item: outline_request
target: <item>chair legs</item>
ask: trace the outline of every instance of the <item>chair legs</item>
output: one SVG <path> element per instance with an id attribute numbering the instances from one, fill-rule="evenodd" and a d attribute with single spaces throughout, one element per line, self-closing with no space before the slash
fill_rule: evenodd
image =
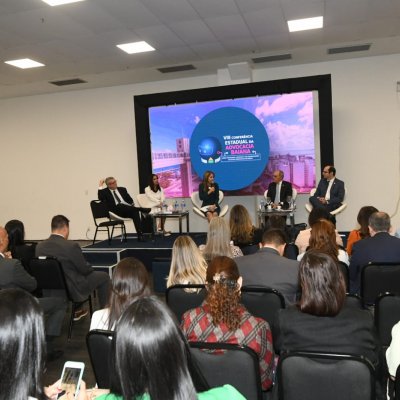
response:
<path id="1" fill-rule="evenodd" d="M 72 336 L 72 330 L 74 322 L 74 319 L 75 313 L 79 307 L 87 302 L 89 303 L 89 306 L 90 316 L 92 316 L 93 312 L 92 302 L 91 295 L 89 295 L 88 299 L 82 302 L 72 302 L 71 305 L 71 312 L 69 324 L 68 333 L 68 340 L 70 340 Z"/>
<path id="2" fill-rule="evenodd" d="M 96 227 L 96 229 L 92 244 L 93 246 L 95 243 L 95 242 L 98 230 L 98 227 Z"/>

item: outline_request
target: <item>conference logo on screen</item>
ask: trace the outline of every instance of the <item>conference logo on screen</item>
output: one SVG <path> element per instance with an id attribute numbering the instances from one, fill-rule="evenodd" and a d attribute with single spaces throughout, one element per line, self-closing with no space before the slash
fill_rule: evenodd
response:
<path id="1" fill-rule="evenodd" d="M 263 172 L 269 159 L 269 139 L 265 128 L 258 118 L 248 111 L 238 107 L 224 107 L 212 111 L 204 116 L 199 122 L 193 132 L 190 142 L 190 151 L 192 164 L 197 174 L 201 177 L 206 170 L 212 170 L 216 175 L 216 179 L 224 190 L 234 190 L 241 189 L 253 183 Z"/>

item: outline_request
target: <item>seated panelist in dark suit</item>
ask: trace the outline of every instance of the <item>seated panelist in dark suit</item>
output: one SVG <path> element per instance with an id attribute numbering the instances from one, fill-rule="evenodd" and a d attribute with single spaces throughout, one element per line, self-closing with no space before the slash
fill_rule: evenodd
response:
<path id="1" fill-rule="evenodd" d="M 344 199 L 345 193 L 345 187 L 344 182 L 336 178 L 336 171 L 335 167 L 327 165 L 323 169 L 322 173 L 323 177 L 318 184 L 317 189 L 314 195 L 309 198 L 310 203 L 315 207 L 324 208 L 330 212 L 340 207 Z"/>
<path id="2" fill-rule="evenodd" d="M 270 183 L 268 187 L 268 196 L 273 203 L 273 207 L 279 203 L 283 203 L 287 202 L 287 198 L 292 196 L 292 187 L 291 183 L 283 180 L 284 174 L 282 170 L 277 170 L 273 172 L 273 182 Z"/>
<path id="3" fill-rule="evenodd" d="M 104 180 L 99 181 L 98 199 L 105 202 L 109 210 L 110 211 L 122 217 L 132 219 L 138 236 L 138 241 L 143 241 L 142 221 L 141 221 L 140 212 L 149 213 L 152 209 L 146 208 L 136 207 L 134 201 L 127 191 L 126 187 L 118 187 L 116 179 L 112 177 L 108 177 Z M 106 188 L 102 188 L 105 183 Z"/>

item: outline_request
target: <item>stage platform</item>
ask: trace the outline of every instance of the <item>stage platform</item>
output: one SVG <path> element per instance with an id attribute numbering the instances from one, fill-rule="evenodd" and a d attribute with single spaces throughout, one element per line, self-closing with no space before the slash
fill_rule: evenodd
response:
<path id="1" fill-rule="evenodd" d="M 168 275 L 169 269 L 169 262 L 171 257 L 173 244 L 175 240 L 180 234 L 174 233 L 169 236 L 157 236 L 152 240 L 149 235 L 146 242 L 138 242 L 136 234 L 128 234 L 127 241 L 121 241 L 121 236 L 117 236 L 113 238 L 110 244 L 105 240 L 97 242 L 93 245 L 82 247 L 82 251 L 87 261 L 97 270 L 106 271 L 112 278 L 112 270 L 119 261 L 127 257 L 134 257 L 142 261 L 148 271 L 153 274 L 154 291 L 162 293 L 165 289 L 165 275 Z M 207 233 L 198 232 L 189 234 L 197 245 L 205 244 Z"/>

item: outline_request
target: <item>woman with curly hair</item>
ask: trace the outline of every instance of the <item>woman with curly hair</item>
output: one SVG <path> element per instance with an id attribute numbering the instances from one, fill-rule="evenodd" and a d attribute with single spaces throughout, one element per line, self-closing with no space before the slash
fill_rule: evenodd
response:
<path id="1" fill-rule="evenodd" d="M 171 265 L 167 283 L 167 287 L 178 284 L 204 284 L 206 275 L 207 263 L 193 240 L 189 235 L 182 235 L 177 238 L 173 244 Z"/>
<path id="2" fill-rule="evenodd" d="M 273 361 L 274 357 L 271 331 L 269 325 L 265 320 L 252 316 L 240 302 L 240 290 L 242 283 L 242 278 L 239 274 L 238 268 L 234 260 L 225 256 L 217 256 L 211 262 L 207 269 L 206 282 L 207 295 L 205 300 L 201 306 L 186 312 L 182 319 L 182 329 L 188 341 L 221 342 L 237 344 L 249 347 L 255 351 L 259 358 L 261 379 L 263 390 L 269 389 L 272 384 Z"/>
<path id="3" fill-rule="evenodd" d="M 332 222 L 322 219 L 313 224 L 311 232 L 309 247 L 308 246 L 307 250 L 314 250 L 331 256 L 334 261 L 337 262 L 339 261 L 349 265 L 349 259 L 346 251 L 340 248 L 339 247 L 336 242 L 336 235 L 335 228 Z M 305 253 L 303 253 L 298 256 L 299 262 L 303 257 Z"/>
<path id="4" fill-rule="evenodd" d="M 247 246 L 253 244 L 257 244 L 261 242 L 262 234 L 262 230 L 255 228 L 253 224 L 250 216 L 248 211 L 244 206 L 239 204 L 234 206 L 231 210 L 230 215 L 229 224 L 231 232 L 231 239 L 234 243 L 234 245 L 241 247 Z"/>
<path id="5" fill-rule="evenodd" d="M 349 234 L 347 241 L 346 251 L 350 255 L 352 254 L 352 250 L 354 243 L 362 239 L 366 238 L 370 236 L 368 225 L 369 225 L 369 218 L 373 213 L 379 211 L 375 207 L 371 206 L 363 206 L 359 211 L 357 217 L 357 221 L 360 227 L 359 229 L 352 230 Z"/>

